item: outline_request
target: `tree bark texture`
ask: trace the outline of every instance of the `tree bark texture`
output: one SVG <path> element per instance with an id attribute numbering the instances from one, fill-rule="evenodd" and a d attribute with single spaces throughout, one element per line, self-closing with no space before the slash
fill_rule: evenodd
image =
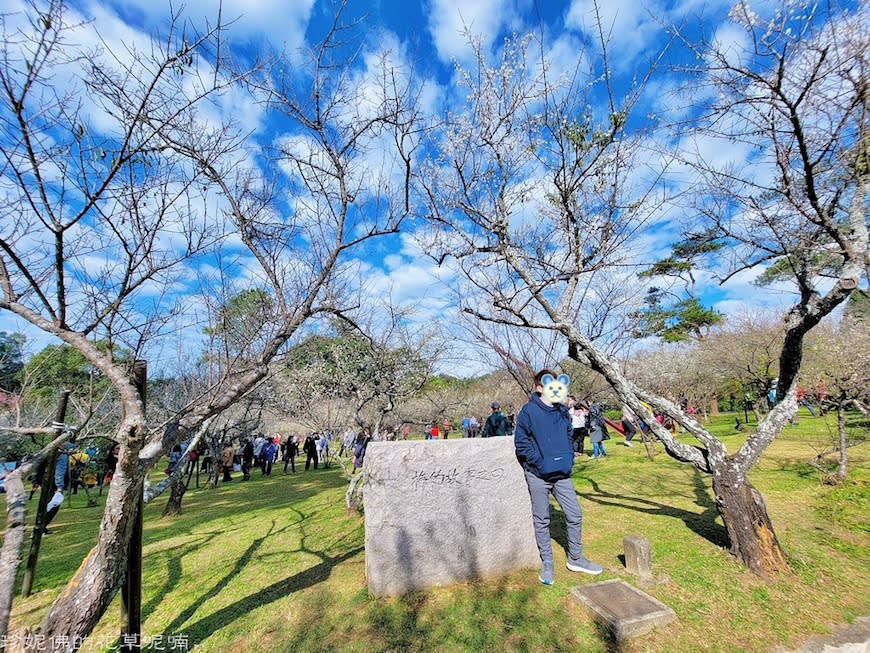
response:
<path id="1" fill-rule="evenodd" d="M 171 485 L 170 495 L 162 514 L 164 516 L 176 516 L 181 514 L 182 510 L 182 499 L 186 490 L 186 486 L 184 474 L 182 473 L 173 477 Z M 180 460 L 178 466 L 183 469 L 185 467 Z"/>
<path id="2" fill-rule="evenodd" d="M 7 476 L 3 483 L 6 490 L 7 515 L 3 546 L 0 555 L 0 588 L 4 588 L 0 593 L 0 633 L 6 633 L 11 611 L 14 584 L 20 558 L 20 551 L 24 538 L 26 495 L 20 475 L 14 473 Z"/>
<path id="3" fill-rule="evenodd" d="M 358 512 L 362 506 L 363 496 L 364 472 L 361 470 L 358 474 L 352 475 L 346 494 L 346 509 L 350 512 Z"/>
<path id="4" fill-rule="evenodd" d="M 37 637 L 12 637 L 8 647 L 12 651 L 59 651 L 76 650 L 83 645 L 85 637 L 90 634 L 121 586 L 135 513 L 131 508 L 138 503 L 146 470 L 138 465 L 138 455 L 144 436 L 143 425 L 139 419 L 133 419 L 127 426 L 129 448 L 123 452 L 117 470 L 110 485 L 97 542 L 51 607 L 34 633 Z"/>
<path id="5" fill-rule="evenodd" d="M 22 478 L 28 475 L 32 469 L 38 467 L 40 461 L 68 441 L 70 436 L 68 432 L 63 433 L 40 451 L 29 463 L 25 463 L 8 475 L 4 481 L 6 492 L 7 515 L 3 546 L 0 550 L 0 636 L 7 635 L 8 622 L 11 612 L 16 574 L 20 562 L 21 548 L 24 540 L 25 518 L 27 500 Z"/>
<path id="6" fill-rule="evenodd" d="M 716 505 L 726 527 L 730 543 L 730 553 L 738 560 L 759 576 L 768 578 L 777 572 L 786 570 L 788 566 L 784 553 L 780 546 L 761 495 L 743 475 L 731 465 L 727 465 L 713 470 L 713 488 Z"/>

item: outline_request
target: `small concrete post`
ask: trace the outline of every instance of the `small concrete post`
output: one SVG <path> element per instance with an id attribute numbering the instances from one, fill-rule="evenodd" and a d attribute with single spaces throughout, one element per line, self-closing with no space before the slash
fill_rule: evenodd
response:
<path id="1" fill-rule="evenodd" d="M 628 571 L 638 577 L 639 580 L 645 583 L 651 582 L 653 578 L 650 545 L 649 541 L 644 537 L 637 535 L 628 535 L 623 537 L 623 542 L 625 554 L 625 564 Z"/>

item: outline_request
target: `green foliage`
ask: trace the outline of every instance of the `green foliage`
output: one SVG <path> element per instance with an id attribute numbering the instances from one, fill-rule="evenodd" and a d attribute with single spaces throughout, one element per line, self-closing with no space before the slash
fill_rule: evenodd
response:
<path id="1" fill-rule="evenodd" d="M 693 337 L 701 338 L 710 327 L 723 323 L 723 315 L 714 310 L 703 307 L 696 298 L 683 299 L 669 306 L 663 303 L 663 292 L 657 288 L 650 288 L 646 300 L 647 307 L 634 313 L 637 324 L 633 332 L 633 337 L 638 338 L 653 336 L 659 337 L 668 342 L 678 342 L 687 340 Z"/>
<path id="2" fill-rule="evenodd" d="M 678 260 L 673 257 L 669 257 L 654 263 L 648 270 L 642 271 L 637 275 L 641 278 L 649 278 L 662 275 L 669 276 L 678 276 L 683 273 L 691 270 L 693 266 L 691 262 Z"/>
<path id="3" fill-rule="evenodd" d="M 637 322 L 632 337 L 641 338 L 652 336 L 659 337 L 668 342 L 680 342 L 693 337 L 701 339 L 710 327 L 723 323 L 722 313 L 703 307 L 695 296 L 693 270 L 698 262 L 726 246 L 726 242 L 716 236 L 712 230 L 690 234 L 683 240 L 673 245 L 671 255 L 654 263 L 650 268 L 639 273 L 640 278 L 670 277 L 685 281 L 689 296 L 681 298 L 659 287 L 650 287 L 645 300 L 645 307 L 632 314 Z"/>
<path id="4" fill-rule="evenodd" d="M 105 391 L 110 385 L 109 380 L 105 377 L 77 350 L 66 344 L 49 345 L 30 359 L 25 366 L 25 373 L 27 378 L 26 399 L 53 402 L 60 390 L 69 390 L 73 395 L 82 397 Z"/>
<path id="5" fill-rule="evenodd" d="M 595 126 L 592 116 L 582 116 L 578 118 L 574 118 L 562 125 L 553 125 L 554 129 L 558 128 L 578 152 L 584 153 L 599 149 L 608 145 L 613 139 L 615 134 L 624 127 L 626 116 L 624 111 L 609 113 L 607 125 Z"/>
<path id="6" fill-rule="evenodd" d="M 857 289 L 851 293 L 844 309 L 844 320 L 867 323 L 870 322 L 870 292 L 861 289 Z"/>
<path id="7" fill-rule="evenodd" d="M 262 289 L 253 288 L 241 292 L 231 297 L 219 310 L 215 326 L 203 328 L 204 333 L 215 337 L 223 344 L 230 355 L 244 355 L 256 350 L 256 345 L 262 337 L 264 328 L 271 320 L 274 313 L 274 302 L 268 292 Z"/>
<path id="8" fill-rule="evenodd" d="M 682 241 L 675 243 L 672 248 L 674 258 L 696 261 L 706 256 L 717 252 L 728 245 L 726 241 L 719 236 L 714 228 L 699 232 L 691 233 Z"/>
<path id="9" fill-rule="evenodd" d="M 820 275 L 831 277 L 836 277 L 842 268 L 843 260 L 842 256 L 823 251 L 810 254 L 804 253 L 800 255 L 780 257 L 767 267 L 753 282 L 756 286 L 763 287 L 779 282 L 792 281 L 797 277 L 803 279 L 810 278 Z"/>
<path id="10" fill-rule="evenodd" d="M 461 390 L 470 388 L 472 384 L 472 380 L 460 379 L 447 375 L 436 375 L 428 377 L 423 386 L 422 391 L 427 391 L 453 389 Z"/>
<path id="11" fill-rule="evenodd" d="M 21 372 L 24 366 L 22 349 L 26 339 L 24 335 L 19 333 L 8 333 L 0 330 L 0 392 L 17 392 L 21 386 Z"/>
<path id="12" fill-rule="evenodd" d="M 347 331 L 337 336 L 314 335 L 291 349 L 284 360 L 285 378 L 296 386 L 296 393 L 313 394 L 323 397 L 360 399 L 367 396 L 371 401 L 380 396 L 387 398 L 405 396 L 419 389 L 427 378 L 429 365 L 416 351 L 404 346 L 392 348 L 380 346 L 357 333 Z"/>

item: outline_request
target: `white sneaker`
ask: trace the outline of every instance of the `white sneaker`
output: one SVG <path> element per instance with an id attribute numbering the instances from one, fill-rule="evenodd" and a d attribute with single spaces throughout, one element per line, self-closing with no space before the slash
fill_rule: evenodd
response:
<path id="1" fill-rule="evenodd" d="M 625 439 L 624 444 L 627 447 L 632 447 L 633 445 L 631 441 Z"/>

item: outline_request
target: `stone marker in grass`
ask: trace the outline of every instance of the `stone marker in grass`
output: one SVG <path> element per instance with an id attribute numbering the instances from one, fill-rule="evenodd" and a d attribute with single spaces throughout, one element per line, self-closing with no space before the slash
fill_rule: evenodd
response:
<path id="1" fill-rule="evenodd" d="M 617 641 L 643 634 L 657 626 L 665 624 L 676 618 L 675 612 L 670 608 L 653 597 L 621 580 L 615 579 L 572 588 L 571 594 L 592 613 L 594 619 L 609 629 Z"/>
<path id="2" fill-rule="evenodd" d="M 647 539 L 639 535 L 628 535 L 623 537 L 623 543 L 625 554 L 625 565 L 627 570 L 636 576 L 642 586 L 647 586 L 653 583 L 653 577 L 650 544 Z"/>
<path id="3" fill-rule="evenodd" d="M 476 578 L 496 576 L 524 568 L 539 568 L 540 560 L 534 538 L 529 495 L 522 469 L 515 457 L 512 437 L 441 441 L 372 442 L 368 445 L 364 467 L 366 476 L 364 494 L 366 575 L 370 593 L 375 596 L 394 595 L 417 589 Z"/>

